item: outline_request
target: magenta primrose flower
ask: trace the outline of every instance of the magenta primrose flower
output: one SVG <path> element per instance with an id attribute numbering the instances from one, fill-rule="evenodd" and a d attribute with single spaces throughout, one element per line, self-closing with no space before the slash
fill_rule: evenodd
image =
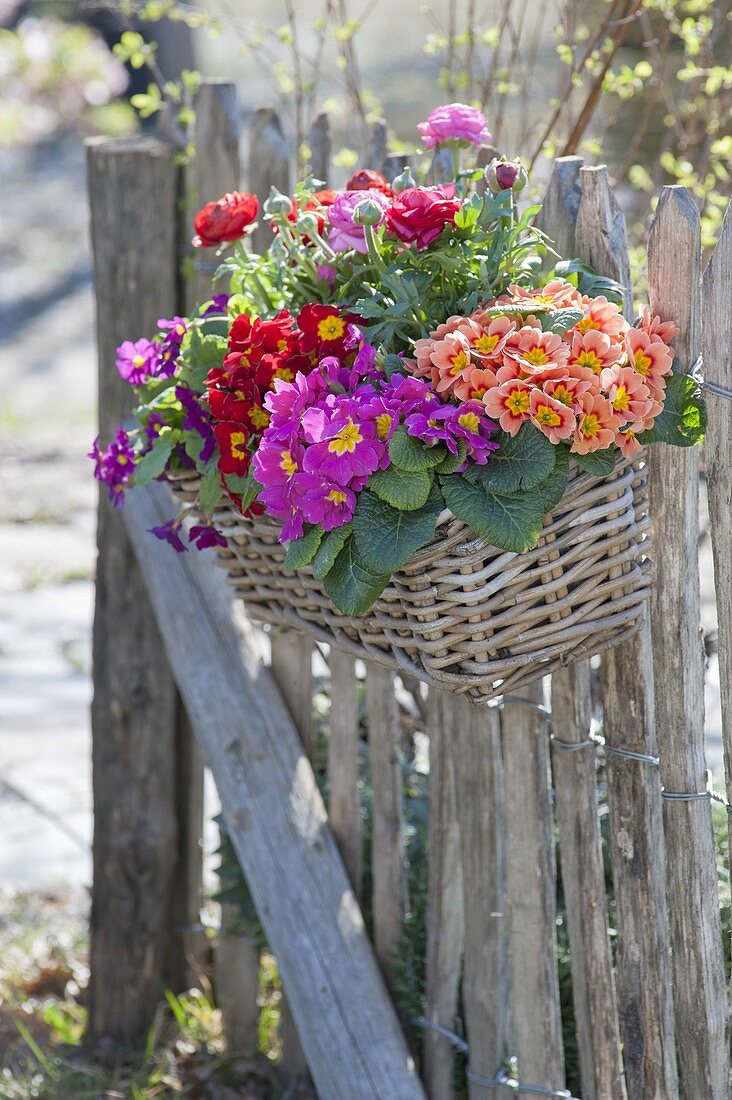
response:
<path id="1" fill-rule="evenodd" d="M 487 127 L 487 121 L 484 115 L 479 109 L 460 103 L 452 103 L 435 108 L 426 121 L 418 125 L 425 147 L 432 149 L 439 145 L 454 142 L 466 145 L 480 146 L 490 144 L 493 138 Z"/>
<path id="2" fill-rule="evenodd" d="M 427 401 L 415 411 L 406 417 L 405 426 L 408 434 L 431 446 L 441 442 L 456 456 L 459 452 L 458 442 L 463 441 L 467 447 L 467 455 L 479 464 L 485 464 L 491 451 L 496 450 L 499 444 L 490 439 L 490 435 L 498 430 L 498 426 L 485 415 L 484 406 L 478 402 L 466 402 L 458 407 L 433 401 Z"/>
<path id="3" fill-rule="evenodd" d="M 328 243 L 337 253 L 352 249 L 364 254 L 368 251 L 363 227 L 355 225 L 353 218 L 354 209 L 364 200 L 364 191 L 345 191 L 338 194 L 328 211 L 329 228 Z M 385 211 L 390 204 L 390 199 L 379 191 L 369 190 L 368 198 L 374 201 Z M 381 224 L 384 215 L 376 224 Z"/>
<path id="4" fill-rule="evenodd" d="M 329 531 L 347 522 L 354 514 L 357 500 L 355 492 L 341 484 L 330 480 L 317 473 L 307 472 L 295 475 L 292 484 L 292 503 L 300 512 L 306 522 L 321 525 L 325 531 Z"/>
<path id="5" fill-rule="evenodd" d="M 115 365 L 121 378 L 133 386 L 142 385 L 148 378 L 156 376 L 159 354 L 159 347 L 156 343 L 144 338 L 134 341 L 125 341 L 117 348 Z"/>
<path id="6" fill-rule="evenodd" d="M 101 450 L 99 446 L 99 436 L 95 439 L 88 455 L 95 463 L 94 476 L 98 481 L 106 486 L 109 497 L 115 508 L 123 507 L 124 499 L 124 488 L 131 478 L 134 471 L 134 455 L 129 436 L 120 428 L 106 451 Z"/>
<path id="7" fill-rule="evenodd" d="M 345 487 L 354 477 L 371 474 L 378 469 L 386 446 L 378 437 L 373 423 L 361 422 L 358 403 L 350 398 L 340 398 L 334 411 L 334 415 L 328 417 L 328 410 L 310 410 L 321 413 L 320 417 L 312 416 L 308 418 L 308 426 L 313 436 L 311 445 L 306 452 L 304 462 L 305 471 L 320 474 Z"/>

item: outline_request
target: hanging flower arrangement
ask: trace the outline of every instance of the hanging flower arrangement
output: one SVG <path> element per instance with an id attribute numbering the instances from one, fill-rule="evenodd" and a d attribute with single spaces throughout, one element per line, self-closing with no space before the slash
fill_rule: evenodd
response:
<path id="1" fill-rule="evenodd" d="M 538 206 L 519 207 L 518 196 L 528 180 L 521 164 L 500 159 L 482 170 L 465 161 L 491 138 L 483 114 L 465 105 L 440 106 L 419 128 L 426 148 L 451 153 L 453 179 L 436 185 L 419 182 L 407 168 L 394 181 L 366 168 L 354 174 L 342 191 L 323 190 L 320 182 L 308 177 L 290 197 L 273 190 L 261 213 L 273 232 L 265 255 L 252 252 L 248 240 L 260 211 L 253 195 L 233 193 L 205 205 L 195 218 L 195 247 L 219 250 L 218 279 L 229 284 L 192 318 L 161 320 L 157 337 L 125 341 L 118 350 L 117 370 L 138 393 L 137 427 L 92 450 L 96 475 L 117 507 L 129 488 L 163 476 L 194 478 L 197 493 L 171 521 L 153 531 L 180 552 L 192 545 L 226 547 L 226 529 L 215 519 L 225 507 L 246 521 L 273 523 L 286 550 L 285 569 L 310 571 L 339 612 L 363 616 L 415 554 L 434 542 L 449 515 L 496 551 L 519 556 L 536 546 L 548 518 L 578 475 L 605 479 L 655 441 L 688 447 L 703 435 L 704 411 L 698 386 L 674 361 L 674 327 L 647 312 L 630 325 L 621 312 L 624 289 L 575 260 L 561 260 L 535 225 Z"/>

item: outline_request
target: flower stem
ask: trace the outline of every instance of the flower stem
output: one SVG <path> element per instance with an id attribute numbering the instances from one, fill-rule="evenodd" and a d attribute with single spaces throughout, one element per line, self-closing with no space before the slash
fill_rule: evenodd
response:
<path id="1" fill-rule="evenodd" d="M 381 256 L 378 247 L 373 227 L 369 225 L 364 225 L 364 234 L 369 256 L 377 270 L 384 272 L 386 268 L 385 262 Z"/>

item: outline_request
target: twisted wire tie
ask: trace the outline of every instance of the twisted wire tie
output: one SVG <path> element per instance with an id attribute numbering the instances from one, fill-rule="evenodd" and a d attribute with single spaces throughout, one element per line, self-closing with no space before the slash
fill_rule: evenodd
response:
<path id="1" fill-rule="evenodd" d="M 718 383 L 705 379 L 702 374 L 703 362 L 703 356 L 700 354 L 694 362 L 689 372 L 690 376 L 703 388 L 716 396 L 732 400 L 732 391 Z"/>
<path id="2" fill-rule="evenodd" d="M 489 1078 L 482 1076 L 471 1070 L 468 1065 L 466 1076 L 468 1080 L 485 1088 L 503 1088 L 509 1090 L 518 1095 L 530 1095 L 546 1097 L 550 1100 L 578 1100 L 565 1089 L 554 1089 L 543 1086 L 528 1084 L 523 1084 L 514 1078 L 503 1067 L 498 1071 L 495 1077 Z M 439 1024 L 429 1021 L 424 1015 L 412 1018 L 411 1023 L 425 1030 L 430 1030 L 447 1039 L 456 1049 L 465 1054 L 469 1054 L 469 1044 L 460 1036 Z"/>

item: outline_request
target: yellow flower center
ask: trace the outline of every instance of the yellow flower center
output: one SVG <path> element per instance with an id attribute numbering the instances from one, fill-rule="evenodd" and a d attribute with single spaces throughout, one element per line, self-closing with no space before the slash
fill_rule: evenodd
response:
<path id="1" fill-rule="evenodd" d="M 573 395 L 565 386 L 560 384 L 554 390 L 552 394 L 553 399 L 568 407 L 571 407 L 573 400 Z"/>
<path id="2" fill-rule="evenodd" d="M 141 367 L 145 361 L 144 356 L 138 355 L 133 358 L 133 365 L 137 367 Z"/>
<path id="3" fill-rule="evenodd" d="M 334 437 L 328 444 L 328 450 L 340 456 L 347 452 L 352 453 L 355 451 L 356 447 L 363 439 L 358 427 L 349 416 L 347 423 Z"/>
<path id="4" fill-rule="evenodd" d="M 531 295 L 532 299 L 538 303 L 544 303 L 548 304 L 554 301 L 553 295 L 544 295 L 534 294 Z"/>
<path id="5" fill-rule="evenodd" d="M 635 351 L 634 360 L 634 367 L 637 372 L 644 376 L 648 376 L 651 365 L 651 359 L 641 350 Z"/>
<path id="6" fill-rule="evenodd" d="M 477 434 L 479 430 L 480 422 L 476 413 L 464 413 L 457 418 L 460 425 L 473 434 Z"/>
<path id="7" fill-rule="evenodd" d="M 275 372 L 274 377 L 282 380 L 286 382 L 291 382 L 294 376 L 292 370 L 285 367 L 279 367 Z"/>
<path id="8" fill-rule="evenodd" d="M 467 368 L 470 363 L 469 357 L 465 351 L 461 349 L 451 360 L 452 365 L 450 369 L 450 375 L 456 375 Z"/>
<path id="9" fill-rule="evenodd" d="M 269 414 L 260 406 L 254 406 L 249 413 L 249 418 L 253 426 L 258 429 L 266 428 L 269 423 Z"/>
<path id="10" fill-rule="evenodd" d="M 292 477 L 296 473 L 298 468 L 289 450 L 285 450 L 281 452 L 281 459 L 279 465 L 282 470 L 286 473 L 288 477 Z"/>
<path id="11" fill-rule="evenodd" d="M 117 456 L 117 461 L 120 465 L 124 465 L 128 463 L 128 459 L 126 455 L 121 454 Z"/>
<path id="12" fill-rule="evenodd" d="M 435 418 L 428 418 L 427 422 L 428 426 L 432 428 L 436 428 L 440 426 L 439 421 Z"/>
<path id="13" fill-rule="evenodd" d="M 595 414 L 587 414 L 583 419 L 580 428 L 581 434 L 588 438 L 596 436 L 600 429 L 600 424 L 598 418 Z"/>
<path id="14" fill-rule="evenodd" d="M 233 432 L 230 438 L 230 448 L 232 456 L 243 460 L 247 454 L 245 446 L 247 439 L 246 433 L 242 432 Z"/>
<path id="15" fill-rule="evenodd" d="M 558 411 L 548 406 L 540 405 L 537 410 L 535 417 L 538 423 L 550 427 L 554 427 L 561 423 L 561 417 Z"/>
<path id="16" fill-rule="evenodd" d="M 284 338 L 278 342 L 277 348 L 278 347 L 279 352 L 283 352 L 287 350 L 287 342 Z"/>
<path id="17" fill-rule="evenodd" d="M 393 416 L 387 413 L 381 413 L 376 418 L 376 429 L 378 438 L 383 441 L 387 438 L 393 421 Z"/>
<path id="18" fill-rule="evenodd" d="M 330 315 L 319 322 L 317 328 L 318 335 L 321 340 L 326 341 L 334 340 L 339 338 L 344 334 L 346 326 L 345 320 L 341 317 Z"/>
<path id="19" fill-rule="evenodd" d="M 484 332 L 475 342 L 474 347 L 477 352 L 482 355 L 488 355 L 494 350 L 498 342 L 499 338 L 497 334 L 490 335 Z"/>
<path id="20" fill-rule="evenodd" d="M 620 411 L 628 411 L 630 404 L 630 396 L 628 393 L 627 389 L 623 384 L 617 387 L 615 396 L 612 403 L 615 410 Z"/>
<path id="21" fill-rule="evenodd" d="M 481 400 L 487 391 L 487 388 L 477 388 L 472 390 L 470 394 L 471 399 Z"/>
<path id="22" fill-rule="evenodd" d="M 588 368 L 595 374 L 599 373 L 603 366 L 603 361 L 594 351 L 584 350 L 579 353 L 576 361 L 577 365 Z"/>
<path id="23" fill-rule="evenodd" d="M 585 317 L 574 326 L 575 330 L 583 334 L 591 330 L 599 330 L 599 325 L 594 321 L 592 317 Z"/>
<path id="24" fill-rule="evenodd" d="M 529 363 L 535 366 L 546 364 L 549 358 L 545 350 L 541 346 L 536 346 L 524 354 L 523 358 Z"/>
<path id="25" fill-rule="evenodd" d="M 328 493 L 327 500 L 328 500 L 338 505 L 344 503 L 348 497 L 343 490 L 333 489 Z"/>
<path id="26" fill-rule="evenodd" d="M 530 401 L 529 394 L 523 390 L 515 390 L 507 397 L 504 403 L 506 408 L 514 415 L 520 415 L 525 413 L 529 410 Z"/>

